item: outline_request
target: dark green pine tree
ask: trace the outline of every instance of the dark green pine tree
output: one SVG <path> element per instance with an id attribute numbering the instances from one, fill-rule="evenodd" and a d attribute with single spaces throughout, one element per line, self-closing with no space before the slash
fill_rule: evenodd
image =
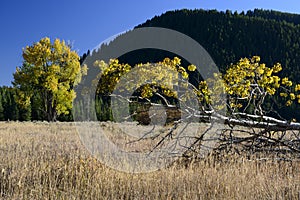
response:
<path id="1" fill-rule="evenodd" d="M 4 111 L 3 105 L 2 90 L 3 90 L 1 86 L 0 89 L 0 121 L 4 121 L 5 120 Z"/>

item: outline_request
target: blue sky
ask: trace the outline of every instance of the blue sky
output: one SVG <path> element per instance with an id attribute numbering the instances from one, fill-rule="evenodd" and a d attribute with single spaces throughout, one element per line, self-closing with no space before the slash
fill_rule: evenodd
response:
<path id="1" fill-rule="evenodd" d="M 58 38 L 71 42 L 75 50 L 81 55 L 89 49 L 92 49 L 107 38 L 132 28 L 137 25 L 146 21 L 146 20 L 170 10 L 185 8 L 193 9 L 196 8 L 239 11 L 253 10 L 255 8 L 271 9 L 285 12 L 300 13 L 300 4 L 299 0 L 247 0 L 148 0 L 88 0 L 84 1 L 80 0 L 29 0 L 25 1 L 19 0 L 0 0 L 0 25 L 1 29 L 0 46 L 0 86 L 11 84 L 16 66 L 20 66 L 22 62 L 22 48 L 33 43 L 39 41 L 42 37 L 49 36 L 51 39 Z"/>

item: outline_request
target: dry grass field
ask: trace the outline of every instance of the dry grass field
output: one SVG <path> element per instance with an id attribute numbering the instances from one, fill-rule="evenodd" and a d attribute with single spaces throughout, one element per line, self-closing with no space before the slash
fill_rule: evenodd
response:
<path id="1" fill-rule="evenodd" d="M 266 160 L 246 159 L 242 156 L 232 155 L 220 160 L 210 156 L 202 160 L 195 161 L 188 165 L 176 164 L 164 169 L 149 173 L 132 174 L 116 171 L 105 166 L 87 152 L 80 140 L 76 129 L 72 123 L 32 123 L 0 122 L 0 199 L 300 199 L 300 161 L 289 162 Z"/>

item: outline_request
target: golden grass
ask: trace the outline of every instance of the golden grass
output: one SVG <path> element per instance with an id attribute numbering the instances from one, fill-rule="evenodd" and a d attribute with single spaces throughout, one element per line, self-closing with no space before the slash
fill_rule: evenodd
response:
<path id="1" fill-rule="evenodd" d="M 154 172 L 141 174 L 134 174 L 119 172 L 106 167 L 89 154 L 82 144 L 74 127 L 71 123 L 6 123 L 2 122 L 0 126 L 0 199 L 300 199 L 300 161 L 293 162 L 248 160 L 238 156 L 231 156 L 221 161 L 210 157 L 193 163 L 189 165 L 174 164 L 168 168 Z"/>

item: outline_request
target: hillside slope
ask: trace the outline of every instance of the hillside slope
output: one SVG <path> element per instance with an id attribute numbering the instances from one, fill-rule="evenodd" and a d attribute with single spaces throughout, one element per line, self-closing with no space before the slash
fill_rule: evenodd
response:
<path id="1" fill-rule="evenodd" d="M 237 12 L 233 13 L 231 11 L 221 12 L 214 10 L 184 10 L 170 11 L 146 21 L 135 28 L 144 27 L 163 27 L 179 31 L 191 37 L 200 43 L 209 53 L 222 71 L 231 63 L 236 63 L 241 57 L 250 57 L 254 55 L 261 55 L 262 61 L 269 65 L 279 62 L 284 66 L 283 74 L 288 76 L 295 81 L 300 74 L 300 15 L 270 11 L 260 10 L 248 11 L 246 14 L 243 12 L 239 14 Z M 157 53 L 149 53 L 150 50 L 144 50 L 131 53 L 121 57 L 122 61 L 132 63 L 130 64 L 147 61 L 157 61 L 169 53 L 161 52 L 159 57 Z"/>

